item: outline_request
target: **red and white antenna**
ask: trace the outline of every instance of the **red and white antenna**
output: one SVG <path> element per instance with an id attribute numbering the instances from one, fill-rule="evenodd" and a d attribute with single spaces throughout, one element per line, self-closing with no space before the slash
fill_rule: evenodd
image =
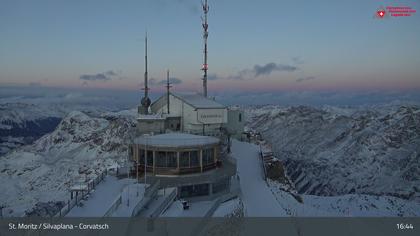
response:
<path id="1" fill-rule="evenodd" d="M 207 57 L 207 45 L 208 31 L 207 14 L 209 10 L 209 7 L 207 3 L 207 0 L 205 0 L 204 4 L 202 1 L 202 8 L 204 13 L 204 17 L 202 17 L 203 36 L 204 42 L 204 62 L 202 68 L 203 72 L 204 70 L 203 79 L 203 93 L 204 97 L 207 97 L 207 72 L 208 68 Z"/>

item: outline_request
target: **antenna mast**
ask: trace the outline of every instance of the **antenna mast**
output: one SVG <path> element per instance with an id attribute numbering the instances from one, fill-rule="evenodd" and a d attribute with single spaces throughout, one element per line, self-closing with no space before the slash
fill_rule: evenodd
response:
<path id="1" fill-rule="evenodd" d="M 145 91 L 145 97 L 148 97 L 148 66 L 147 49 L 147 34 L 146 32 L 145 41 L 145 66 L 144 81 L 145 79 L 144 83 L 145 89 L 144 87 Z"/>
<path id="2" fill-rule="evenodd" d="M 144 96 L 141 101 L 142 108 L 141 109 L 141 114 L 146 114 L 147 116 L 149 107 L 151 105 L 151 101 L 149 97 L 148 96 L 149 87 L 148 86 L 148 70 L 147 65 L 148 67 L 147 54 L 147 34 L 146 32 L 145 41 L 145 64 L 144 83 Z"/>
<path id="3" fill-rule="evenodd" d="M 207 72 L 208 68 L 207 59 L 207 45 L 208 31 L 207 14 L 209 10 L 209 7 L 207 3 L 207 0 L 205 0 L 205 1 L 206 2 L 202 3 L 202 6 L 204 14 L 204 20 L 202 16 L 202 21 L 204 45 L 204 61 L 202 69 L 204 71 L 203 80 L 203 93 L 204 97 L 207 97 Z"/>
<path id="4" fill-rule="evenodd" d="M 167 113 L 170 114 L 170 88 L 173 87 L 169 85 L 171 85 L 169 78 L 169 68 L 167 71 L 167 87 L 166 85 L 167 91 Z"/>

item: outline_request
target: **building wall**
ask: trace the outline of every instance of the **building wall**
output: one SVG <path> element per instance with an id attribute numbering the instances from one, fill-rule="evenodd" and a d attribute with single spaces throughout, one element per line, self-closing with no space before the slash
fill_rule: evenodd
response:
<path id="1" fill-rule="evenodd" d="M 167 117 L 165 121 L 165 129 L 167 129 L 175 131 L 180 131 L 181 129 L 181 118 L 179 117 Z"/>
<path id="2" fill-rule="evenodd" d="M 227 123 L 227 111 L 226 107 L 221 109 L 197 109 L 196 119 L 193 121 L 197 124 L 203 124 L 201 123 L 210 124 L 218 124 Z"/>
<path id="3" fill-rule="evenodd" d="M 170 98 L 170 114 L 174 116 L 181 116 L 182 114 L 182 104 L 183 102 L 179 99 L 171 95 Z M 155 113 L 167 114 L 167 101 L 166 94 L 158 99 L 152 107 L 152 112 Z"/>
<path id="4" fill-rule="evenodd" d="M 138 134 L 147 134 L 153 133 L 155 134 L 164 133 L 165 129 L 165 120 L 161 119 L 156 120 L 144 119 L 138 119 L 137 122 L 137 130 Z"/>
<path id="5" fill-rule="evenodd" d="M 203 123 L 204 125 L 204 135 L 215 135 L 219 133 L 223 123 L 224 124 L 228 122 L 228 117 L 227 108 L 211 109 L 197 109 L 187 103 L 184 102 L 180 99 L 172 95 L 170 97 L 170 112 L 171 116 L 181 116 L 181 121 L 180 119 L 181 125 L 180 130 L 183 132 L 203 135 Z M 166 114 L 167 110 L 166 97 L 162 96 L 156 103 L 152 108 L 153 112 L 158 113 Z"/>
<path id="6" fill-rule="evenodd" d="M 240 139 L 239 138 L 241 137 L 243 130 L 244 132 L 245 121 L 245 117 L 243 111 L 239 110 L 228 110 L 228 122 L 224 126 L 228 131 L 231 135 L 232 137 Z"/>

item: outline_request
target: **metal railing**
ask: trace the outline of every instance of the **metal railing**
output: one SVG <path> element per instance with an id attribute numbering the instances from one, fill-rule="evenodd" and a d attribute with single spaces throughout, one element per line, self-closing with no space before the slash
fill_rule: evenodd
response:
<path id="1" fill-rule="evenodd" d="M 260 147 L 260 151 L 259 155 L 261 160 L 262 170 L 263 168 L 263 174 L 264 176 L 263 175 L 264 180 L 268 186 L 267 179 L 267 173 L 266 166 L 264 160 L 264 153 L 263 153 L 261 145 L 258 147 Z"/>
<path id="2" fill-rule="evenodd" d="M 104 217 L 106 217 L 111 216 L 120 205 L 121 205 L 122 201 L 122 195 L 120 194 L 116 200 L 114 200 L 113 204 L 111 206 L 104 215 Z"/>
<path id="3" fill-rule="evenodd" d="M 165 199 L 161 204 L 150 216 L 151 218 L 155 218 L 159 216 L 163 211 L 169 207 L 170 203 L 174 201 L 176 197 L 177 193 L 176 188 L 173 188 L 171 192 Z"/>
<path id="4" fill-rule="evenodd" d="M 143 198 L 134 208 L 131 215 L 133 217 L 137 216 L 145 206 L 149 204 L 149 203 L 157 193 L 158 190 L 160 185 L 160 180 L 157 180 L 157 181 L 147 188 L 146 189 L 144 193 L 144 197 Z"/>
<path id="5" fill-rule="evenodd" d="M 107 176 L 107 170 L 106 170 L 102 172 L 94 179 L 89 181 L 88 182 L 88 190 L 86 191 L 81 191 L 81 195 L 75 195 L 77 196 L 72 199 L 68 200 L 67 204 L 64 205 L 54 217 L 62 217 L 66 215 L 75 206 L 93 190 L 94 190 L 97 185 Z"/>

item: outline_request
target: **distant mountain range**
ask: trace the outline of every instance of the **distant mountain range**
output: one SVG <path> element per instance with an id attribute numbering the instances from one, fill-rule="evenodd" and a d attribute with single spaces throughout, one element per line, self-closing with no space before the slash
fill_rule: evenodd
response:
<path id="1" fill-rule="evenodd" d="M 385 195 L 420 201 L 420 109 L 417 105 L 410 106 L 387 106 L 363 108 L 338 108 L 332 107 L 316 108 L 303 106 L 284 108 L 270 106 L 247 109 L 249 127 L 260 132 L 264 138 L 270 143 L 277 156 L 284 164 L 288 174 L 294 183 L 299 193 L 323 196 L 332 196 L 359 193 L 357 194 Z"/>

